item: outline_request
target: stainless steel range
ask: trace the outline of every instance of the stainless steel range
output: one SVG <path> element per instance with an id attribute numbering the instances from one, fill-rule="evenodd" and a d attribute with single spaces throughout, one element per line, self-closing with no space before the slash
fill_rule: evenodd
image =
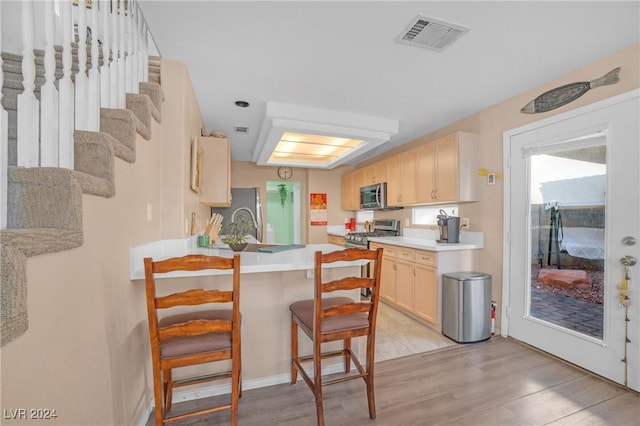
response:
<path id="1" fill-rule="evenodd" d="M 400 220 L 394 219 L 381 219 L 377 220 L 374 220 L 372 230 L 368 232 L 350 232 L 345 235 L 345 247 L 352 247 L 368 249 L 369 243 L 368 239 L 371 237 L 378 237 L 395 236 L 399 235 L 400 225 Z"/>

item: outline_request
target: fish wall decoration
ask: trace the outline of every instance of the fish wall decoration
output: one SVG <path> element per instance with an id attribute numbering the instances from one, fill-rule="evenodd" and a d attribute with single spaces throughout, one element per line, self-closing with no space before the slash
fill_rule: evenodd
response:
<path id="1" fill-rule="evenodd" d="M 601 86 L 613 84 L 619 82 L 619 74 L 622 67 L 617 67 L 600 78 L 587 82 L 577 82 L 561 86 L 548 91 L 542 94 L 530 102 L 521 109 L 521 112 L 531 114 L 545 112 L 558 108 L 571 102 L 577 99 L 590 90 Z"/>

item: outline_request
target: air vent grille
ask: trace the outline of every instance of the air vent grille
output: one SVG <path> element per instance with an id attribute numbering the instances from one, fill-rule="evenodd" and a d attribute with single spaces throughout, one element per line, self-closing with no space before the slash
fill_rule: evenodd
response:
<path id="1" fill-rule="evenodd" d="M 418 15 L 399 36 L 396 40 L 396 42 L 420 47 L 441 52 L 447 48 L 461 36 L 468 31 L 468 28 L 427 17 Z"/>
<path id="2" fill-rule="evenodd" d="M 248 134 L 249 132 L 249 127 L 247 126 L 234 126 L 234 133 L 241 134 Z"/>

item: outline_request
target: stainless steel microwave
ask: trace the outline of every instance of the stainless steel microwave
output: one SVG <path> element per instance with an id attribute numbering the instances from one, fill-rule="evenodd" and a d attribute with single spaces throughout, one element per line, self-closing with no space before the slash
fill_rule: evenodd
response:
<path id="1" fill-rule="evenodd" d="M 399 209 L 402 207 L 390 207 L 387 203 L 387 183 L 385 182 L 375 184 L 366 186 L 360 188 L 360 209 L 369 210 L 382 210 Z"/>

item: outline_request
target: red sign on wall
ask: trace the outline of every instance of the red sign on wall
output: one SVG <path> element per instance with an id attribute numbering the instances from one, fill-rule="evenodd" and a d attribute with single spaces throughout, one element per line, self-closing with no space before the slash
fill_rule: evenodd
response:
<path id="1" fill-rule="evenodd" d="M 310 193 L 310 225 L 327 225 L 327 193 Z"/>

